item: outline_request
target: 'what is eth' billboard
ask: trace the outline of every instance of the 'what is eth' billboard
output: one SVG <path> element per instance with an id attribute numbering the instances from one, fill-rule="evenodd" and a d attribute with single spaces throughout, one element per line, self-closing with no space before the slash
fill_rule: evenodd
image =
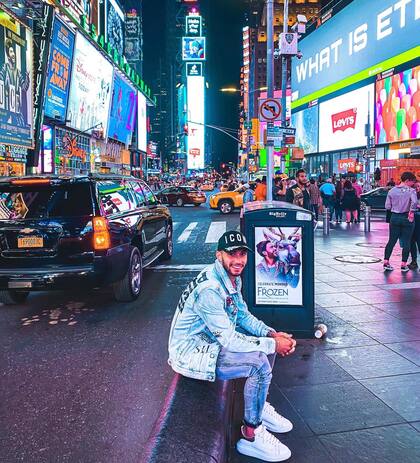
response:
<path id="1" fill-rule="evenodd" d="M 420 0 L 354 0 L 350 4 L 301 41 L 299 46 L 303 59 L 294 58 L 292 76 L 295 103 L 296 107 L 368 78 L 386 70 L 420 57 L 419 31 L 420 27 Z"/>
<path id="2" fill-rule="evenodd" d="M 0 8 L 0 143 L 29 147 L 33 147 L 33 67 L 32 32 Z"/>

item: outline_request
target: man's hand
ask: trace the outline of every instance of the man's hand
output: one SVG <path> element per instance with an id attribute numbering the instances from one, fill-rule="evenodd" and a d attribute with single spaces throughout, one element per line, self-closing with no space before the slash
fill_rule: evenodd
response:
<path id="1" fill-rule="evenodd" d="M 292 339 L 292 335 L 284 332 L 279 332 L 271 331 L 266 335 L 276 340 L 276 351 L 279 355 L 284 356 L 286 356 L 292 354 L 295 350 L 296 344 L 296 340 Z M 290 347 L 284 352 L 280 352 L 278 349 L 278 345 L 282 347 L 286 345 Z"/>

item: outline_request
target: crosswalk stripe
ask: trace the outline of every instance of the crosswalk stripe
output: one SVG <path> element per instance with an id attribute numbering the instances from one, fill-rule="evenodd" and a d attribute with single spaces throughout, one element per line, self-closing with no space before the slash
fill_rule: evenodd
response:
<path id="1" fill-rule="evenodd" d="M 177 241 L 178 243 L 182 243 L 187 241 L 191 234 L 193 230 L 197 227 L 198 223 L 199 222 L 191 222 L 183 232 L 182 232 Z"/>
<path id="2" fill-rule="evenodd" d="M 225 233 L 226 229 L 226 222 L 212 222 L 210 225 L 205 241 L 205 243 L 217 243 L 220 237 Z"/>
<path id="3" fill-rule="evenodd" d="M 180 223 L 181 222 L 173 222 L 173 229 L 174 231 L 179 227 Z"/>

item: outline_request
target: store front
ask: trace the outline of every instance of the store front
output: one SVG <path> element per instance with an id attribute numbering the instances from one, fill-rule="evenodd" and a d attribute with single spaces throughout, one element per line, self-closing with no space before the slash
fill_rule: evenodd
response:
<path id="1" fill-rule="evenodd" d="M 92 138 L 91 141 L 91 150 L 94 161 L 94 170 L 99 173 L 106 174 L 130 175 L 131 165 L 130 167 L 131 157 L 130 152 L 122 143 L 109 139 L 108 141 Z"/>
<path id="2" fill-rule="evenodd" d="M 90 137 L 82 134 L 78 134 L 75 132 L 62 128 L 55 127 L 54 148 L 54 173 L 61 175 L 86 175 L 91 172 Z"/>
<path id="3" fill-rule="evenodd" d="M 0 176 L 8 176 L 17 177 L 24 176 L 26 172 L 26 166 L 27 150 L 26 148 L 10 145 L 0 144 Z"/>

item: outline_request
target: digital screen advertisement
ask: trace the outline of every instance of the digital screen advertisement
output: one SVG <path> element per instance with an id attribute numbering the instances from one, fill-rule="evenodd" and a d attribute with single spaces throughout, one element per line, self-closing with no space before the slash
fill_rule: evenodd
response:
<path id="1" fill-rule="evenodd" d="M 354 0 L 312 33 L 299 42 L 299 47 L 302 54 L 302 59 L 293 58 L 292 75 L 293 86 L 298 100 L 308 97 L 308 102 L 324 95 L 317 93 L 330 86 L 335 88 L 326 91 L 325 95 L 413 59 L 419 57 L 419 0 L 384 0 L 378 1 Z M 297 106 L 306 102 L 304 101 L 297 101 Z M 351 77 L 350 81 L 340 82 Z"/>
<path id="2" fill-rule="evenodd" d="M 391 142 L 403 141 L 420 138 L 420 65 L 385 78 L 376 82 L 375 103 L 375 139 L 377 144 L 381 144 Z"/>
<path id="3" fill-rule="evenodd" d="M 137 91 L 132 87 L 128 83 L 118 72 L 114 72 L 114 78 L 110 114 L 108 132 L 108 137 L 119 141 L 127 145 L 131 144 L 132 134 L 134 129 L 137 105 Z"/>
<path id="4" fill-rule="evenodd" d="M 296 139 L 295 146 L 303 149 L 305 154 L 309 154 L 318 152 L 318 126 L 319 106 L 317 105 L 292 114 L 291 121 L 291 126 L 296 128 Z"/>
<path id="5" fill-rule="evenodd" d="M 187 154 L 187 163 L 188 169 L 195 170 L 199 170 L 204 169 L 205 159 L 205 129 L 204 125 L 205 121 L 205 86 L 204 77 L 193 77 L 189 76 L 187 79 L 187 99 L 188 121 Z"/>
<path id="6" fill-rule="evenodd" d="M 302 262 L 302 227 L 255 227 L 255 289 L 256 305 L 273 305 L 278 306 L 303 305 Z"/>
<path id="7" fill-rule="evenodd" d="M 324 102 L 319 105 L 319 152 L 331 151 L 366 146 L 367 142 L 365 131 L 365 126 L 368 120 L 368 112 L 370 113 L 371 129 L 370 136 L 373 136 L 374 96 L 374 83 Z"/>
<path id="8" fill-rule="evenodd" d="M 109 43 L 116 50 L 121 57 L 124 53 L 124 28 L 125 16 L 122 9 L 119 5 L 116 0 L 106 0 L 106 9 L 105 26 L 106 38 Z"/>
<path id="9" fill-rule="evenodd" d="M 0 8 L 0 143 L 29 147 L 33 146 L 33 38 L 31 30 L 23 25 Z"/>
<path id="10" fill-rule="evenodd" d="M 145 96 L 139 92 L 137 94 L 137 127 L 138 149 L 144 152 L 147 152 L 147 105 Z"/>
<path id="11" fill-rule="evenodd" d="M 113 67 L 81 34 L 77 34 L 70 88 L 67 118 L 71 127 L 81 131 L 91 132 L 94 127 L 98 127 L 100 123 L 106 137 L 107 129 L 112 87 L 113 75 Z"/>
<path id="12" fill-rule="evenodd" d="M 45 115 L 61 121 L 65 120 L 70 82 L 75 36 L 61 21 L 55 18 L 52 34 L 49 62 L 48 65 L 48 75 L 46 87 L 45 110 Z"/>
<path id="13" fill-rule="evenodd" d="M 194 37 L 196 38 L 182 37 L 182 46 L 183 60 L 186 61 L 193 60 L 197 60 L 204 61 L 206 58 L 206 37 Z"/>

